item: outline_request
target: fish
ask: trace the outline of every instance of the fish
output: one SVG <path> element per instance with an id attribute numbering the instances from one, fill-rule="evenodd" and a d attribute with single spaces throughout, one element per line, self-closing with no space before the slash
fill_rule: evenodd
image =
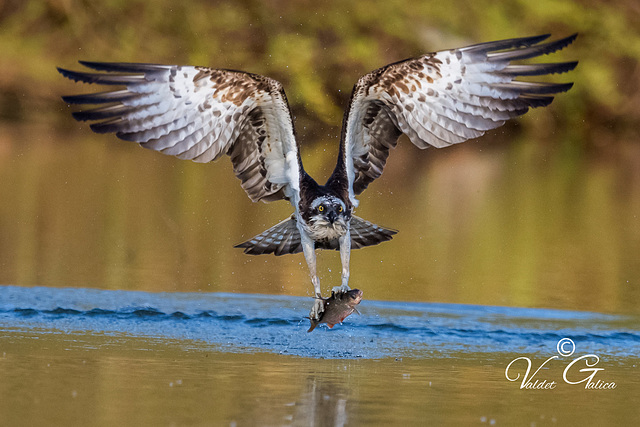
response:
<path id="1" fill-rule="evenodd" d="M 320 323 L 327 323 L 329 328 L 333 328 L 337 323 L 341 323 L 343 320 L 354 312 L 360 314 L 356 308 L 357 305 L 361 302 L 363 293 L 360 289 L 352 289 L 345 292 L 333 292 L 329 298 L 323 299 L 324 306 L 324 310 L 320 315 L 318 320 L 310 318 L 311 324 L 307 332 L 312 332 Z"/>

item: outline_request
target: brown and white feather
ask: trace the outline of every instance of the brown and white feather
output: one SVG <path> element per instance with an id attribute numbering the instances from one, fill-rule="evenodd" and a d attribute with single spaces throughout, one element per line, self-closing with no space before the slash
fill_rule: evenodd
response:
<path id="1" fill-rule="evenodd" d="M 574 68 L 578 62 L 519 65 L 510 63 L 514 60 L 527 59 L 562 49 L 575 39 L 575 35 L 545 44 L 538 44 L 549 36 L 545 35 L 478 44 L 458 49 L 441 51 L 387 65 L 360 78 L 353 90 L 349 107 L 345 114 L 341 147 L 345 160 L 345 172 L 349 178 L 351 202 L 357 207 L 355 196 L 361 193 L 370 183 L 381 175 L 391 148 L 395 147 L 398 138 L 403 132 L 419 148 L 435 147 L 440 148 L 481 136 L 488 130 L 501 126 L 506 120 L 524 114 L 529 108 L 549 105 L 555 94 L 570 89 L 571 83 L 541 83 L 518 81 L 517 77 L 567 72 Z"/>
<path id="2" fill-rule="evenodd" d="M 80 72 L 58 69 L 61 73 L 72 80 L 99 84 L 124 86 L 124 89 L 98 93 L 63 97 L 66 102 L 76 104 L 93 104 L 99 107 L 74 113 L 75 119 L 95 121 L 90 127 L 97 133 L 113 132 L 121 139 L 137 142 L 144 147 L 181 158 L 205 163 L 215 160 L 225 154 L 230 156 L 235 174 L 242 182 L 242 186 L 253 201 L 287 199 L 295 205 L 299 199 L 300 161 L 291 115 L 284 91 L 280 83 L 267 77 L 242 72 L 202 67 L 143 64 L 80 62 L 85 66 L 102 72 Z"/>

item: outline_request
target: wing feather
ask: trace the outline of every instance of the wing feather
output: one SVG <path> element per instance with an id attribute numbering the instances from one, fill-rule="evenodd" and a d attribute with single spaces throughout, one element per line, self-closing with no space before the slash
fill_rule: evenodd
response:
<path id="1" fill-rule="evenodd" d="M 349 181 L 351 203 L 357 207 L 355 196 L 361 193 L 370 183 L 381 175 L 391 148 L 395 147 L 399 135 L 403 133 L 419 148 L 444 147 L 481 136 L 487 131 L 500 126 L 507 120 L 526 113 L 529 109 L 548 105 L 556 94 L 569 90 L 573 83 L 543 83 L 515 80 L 522 76 L 535 76 L 566 72 L 575 68 L 578 62 L 568 62 L 537 64 L 513 64 L 509 61 L 528 59 L 560 50 L 575 40 L 576 35 L 542 44 L 550 35 L 543 35 L 477 44 L 457 49 L 441 51 L 387 65 L 360 78 L 353 90 L 349 107 L 345 113 L 341 145 L 342 164 Z"/>
<path id="2" fill-rule="evenodd" d="M 267 77 L 236 71 L 199 67 L 148 64 L 85 62 L 80 61 L 82 65 L 99 72 L 85 72 L 58 69 L 61 74 L 75 81 L 93 84 L 124 86 L 125 89 L 62 97 L 69 104 L 92 105 L 96 107 L 74 112 L 73 117 L 81 121 L 90 121 L 92 130 L 98 133 L 114 133 L 121 139 L 136 142 L 144 147 L 181 158 L 201 162 L 211 162 L 225 154 L 230 156 L 236 176 L 242 181 L 242 186 L 253 201 L 268 201 L 286 199 L 297 205 L 299 198 L 300 161 L 291 115 L 285 93 L 280 83 Z"/>

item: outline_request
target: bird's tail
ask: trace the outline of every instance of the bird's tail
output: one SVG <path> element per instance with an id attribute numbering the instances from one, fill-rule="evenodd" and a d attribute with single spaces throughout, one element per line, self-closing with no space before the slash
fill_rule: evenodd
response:
<path id="1" fill-rule="evenodd" d="M 351 245 L 351 249 L 358 249 L 367 246 L 375 245 L 392 239 L 393 235 L 397 234 L 397 230 L 390 229 L 379 226 L 354 215 L 351 219 L 350 223 Z"/>
<path id="2" fill-rule="evenodd" d="M 245 254 L 257 255 L 274 253 L 277 256 L 302 252 L 301 237 L 297 225 L 295 214 L 281 222 L 246 241 L 235 246 L 237 248 L 244 248 Z"/>
<path id="3" fill-rule="evenodd" d="M 237 248 L 243 248 L 246 254 L 257 255 L 273 253 L 277 256 L 302 252 L 301 237 L 297 225 L 296 216 L 292 216 L 248 240 L 235 246 Z M 350 221 L 351 249 L 358 249 L 367 246 L 375 245 L 391 239 L 398 231 L 379 226 L 356 216 L 352 216 Z M 325 242 L 315 245 L 320 249 L 339 249 L 337 242 Z"/>

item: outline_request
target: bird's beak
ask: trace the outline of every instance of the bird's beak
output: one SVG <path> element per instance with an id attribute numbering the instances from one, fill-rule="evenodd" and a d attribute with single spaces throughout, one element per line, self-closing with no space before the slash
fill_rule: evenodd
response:
<path id="1" fill-rule="evenodd" d="M 337 217 L 337 215 L 335 211 L 333 210 L 328 213 L 328 219 L 331 224 L 333 224 L 335 221 Z"/>

